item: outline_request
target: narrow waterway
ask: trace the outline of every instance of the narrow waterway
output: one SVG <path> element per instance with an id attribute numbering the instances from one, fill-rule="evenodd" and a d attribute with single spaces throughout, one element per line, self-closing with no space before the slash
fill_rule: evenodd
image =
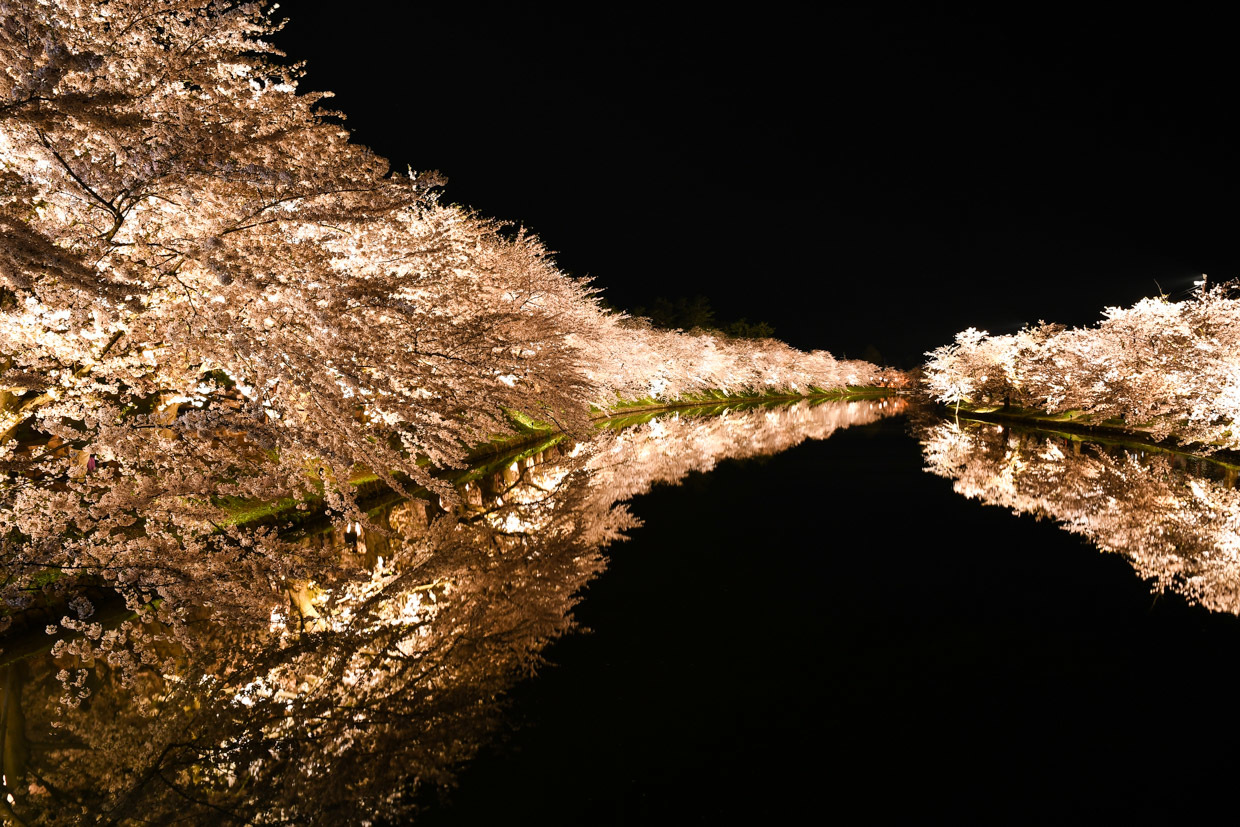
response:
<path id="1" fill-rule="evenodd" d="M 939 815 L 1007 821 L 1081 814 L 1178 816 L 1221 792 L 1240 725 L 1228 711 L 1240 641 L 1240 493 L 1227 469 L 1135 448 L 1105 447 L 1046 433 L 934 418 L 897 399 L 684 412 L 515 455 L 461 481 L 458 503 L 378 503 L 362 524 L 310 534 L 293 545 L 305 576 L 253 591 L 246 617 L 187 616 L 179 625 L 80 619 L 83 634 L 3 664 L 4 781 L 13 823 L 339 823 L 515 824 L 790 823 L 810 812 L 822 820 Z"/>
<path id="2" fill-rule="evenodd" d="M 513 729 L 463 772 L 458 790 L 432 806 L 427 823 L 677 824 L 782 823 L 957 817 L 989 823 L 1068 820 L 1088 815 L 1147 821 L 1183 817 L 1224 798 L 1240 725 L 1227 709 L 1237 689 L 1240 624 L 1232 614 L 1189 605 L 1184 592 L 1217 606 L 1219 595 L 1240 590 L 1234 552 L 1236 525 L 1220 528 L 1214 503 L 1193 513 L 1194 489 L 1230 499 L 1224 474 L 1208 465 L 1079 443 L 987 425 L 966 426 L 957 469 L 938 453 L 953 422 L 909 423 L 902 417 L 848 430 L 768 458 L 725 464 L 676 488 L 656 488 L 633 504 L 646 525 L 613 554 L 607 571 L 590 585 L 576 615 L 594 634 L 561 639 L 546 654 L 554 665 L 513 692 Z M 1093 518 L 1093 537 L 1068 533 L 1056 519 L 1081 525 Z M 1179 558 L 1155 572 L 1154 549 Z M 1212 568 L 1210 597 L 1201 595 L 1202 568 Z M 1157 594 L 1136 569 L 1168 586 Z M 1167 519 L 1201 529 L 1173 532 Z M 991 505 L 964 498 L 989 491 Z M 1145 562 L 1126 559 L 1121 540 Z M 1099 534 L 1116 553 L 1098 553 Z M 954 467 L 965 479 L 935 476 Z"/>

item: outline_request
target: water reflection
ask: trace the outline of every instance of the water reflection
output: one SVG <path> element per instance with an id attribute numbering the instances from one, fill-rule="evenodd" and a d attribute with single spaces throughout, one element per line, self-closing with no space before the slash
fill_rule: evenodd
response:
<path id="1" fill-rule="evenodd" d="M 991 423 L 960 423 L 948 421 L 924 427 L 919 434 L 928 471 L 952 480 L 955 491 L 969 498 L 1057 521 L 1068 531 L 1083 536 L 1103 550 L 1123 554 L 1142 577 L 1150 580 L 1156 590 L 1171 589 L 1212 610 L 1240 614 L 1240 493 L 1235 486 L 1235 470 L 1218 463 L 1138 446 L 1106 446 L 1042 432 L 1015 430 Z"/>
<path id="2" fill-rule="evenodd" d="M 663 416 L 628 428 L 604 429 L 589 443 L 552 442 L 499 461 L 470 475 L 457 487 L 461 503 L 449 512 L 436 503 L 416 499 L 380 504 L 360 521 L 302 538 L 284 580 L 250 591 L 254 605 L 223 618 L 204 610 L 169 623 L 95 616 L 82 606 L 77 636 L 24 658 L 11 645 L 0 669 L 5 815 L 20 824 L 207 822 L 334 824 L 400 816 L 419 785 L 449 781 L 453 767 L 470 757 L 495 726 L 504 690 L 535 668 L 545 643 L 573 627 L 570 611 L 582 586 L 606 565 L 602 549 L 637 524 L 624 502 L 658 483 L 677 483 L 692 471 L 709 471 L 722 459 L 765 455 L 903 410 L 903 399 L 892 399 Z"/>

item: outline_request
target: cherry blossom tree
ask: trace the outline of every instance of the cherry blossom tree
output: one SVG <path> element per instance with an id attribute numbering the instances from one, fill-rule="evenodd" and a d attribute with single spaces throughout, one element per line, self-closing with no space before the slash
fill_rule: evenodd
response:
<path id="1" fill-rule="evenodd" d="M 245 612 L 253 591 L 304 578 L 305 557 L 290 553 L 279 526 L 244 531 L 236 525 L 235 503 L 314 502 L 339 521 L 364 521 L 352 482 L 367 474 L 401 495 L 423 486 L 450 500 L 457 495 L 439 472 L 462 466 L 472 446 L 511 432 L 514 411 L 582 437 L 594 406 L 606 410 L 622 399 L 670 400 L 706 391 L 795 394 L 875 381 L 876 366 L 798 352 L 781 343 L 664 331 L 601 308 L 591 284 L 565 276 L 539 241 L 523 230 L 440 203 L 437 174 L 392 171 L 320 108 L 327 94 L 298 92 L 301 66 L 288 63 L 265 39 L 279 26 L 262 3 L 203 0 L 0 0 L 0 474 L 1 597 L 11 610 L 22 610 L 43 590 L 87 586 L 119 590 L 135 612 L 152 606 L 172 628 L 205 610 Z"/>
<path id="2" fill-rule="evenodd" d="M 930 352 L 924 378 L 930 394 L 943 403 L 987 404 L 1001 399 L 1052 413 L 1072 411 L 1088 415 L 1093 422 L 1111 422 L 1142 429 L 1157 438 L 1172 436 L 1209 448 L 1240 448 L 1240 405 L 1240 303 L 1231 284 L 1201 290 L 1185 301 L 1173 302 L 1161 297 L 1142 300 L 1130 308 L 1107 308 L 1102 322 L 1092 328 L 1070 329 L 1043 324 L 1011 336 L 993 336 L 971 329 L 958 335 L 955 343 Z"/>

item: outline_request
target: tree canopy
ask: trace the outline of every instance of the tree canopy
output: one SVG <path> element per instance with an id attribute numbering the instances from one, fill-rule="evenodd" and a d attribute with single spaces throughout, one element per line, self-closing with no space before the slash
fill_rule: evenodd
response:
<path id="1" fill-rule="evenodd" d="M 46 586 L 48 572 L 121 592 L 132 610 L 153 609 L 172 627 L 204 609 L 261 614 L 252 593 L 305 577 L 305 555 L 291 554 L 278 525 L 247 531 L 237 527 L 236 503 L 297 502 L 342 522 L 365 523 L 353 483 L 367 477 L 402 495 L 421 485 L 450 502 L 458 495 L 439 472 L 461 466 L 472 446 L 512 433 L 517 415 L 584 435 L 593 407 L 606 410 L 624 399 L 668 400 L 708 390 L 795 393 L 874 381 L 875 366 L 795 350 L 779 342 L 665 330 L 603 307 L 591 283 L 564 275 L 536 236 L 440 200 L 442 179 L 433 172 L 397 171 L 360 145 L 323 104 L 331 96 L 297 89 L 303 71 L 269 43 L 279 24 L 265 4 L 208 0 L 0 0 L 0 514 L 4 567 L 0 599 L 18 611 Z"/>
<path id="2" fill-rule="evenodd" d="M 929 352 L 925 378 L 930 391 L 939 401 L 984 403 L 998 401 L 1058 413 L 1075 411 L 1089 415 L 1097 422 L 1119 420 L 1129 427 L 1139 426 L 1159 439 L 1172 436 L 1216 448 L 1240 449 L 1240 358 L 1240 300 L 1235 297 L 1235 285 L 1226 284 L 1202 289 L 1178 303 L 1163 297 L 1145 299 L 1128 308 L 1107 307 L 1103 321 L 1094 327 L 1069 329 L 1044 322 L 1014 334 L 993 336 L 972 328 L 958 334 L 954 343 Z"/>

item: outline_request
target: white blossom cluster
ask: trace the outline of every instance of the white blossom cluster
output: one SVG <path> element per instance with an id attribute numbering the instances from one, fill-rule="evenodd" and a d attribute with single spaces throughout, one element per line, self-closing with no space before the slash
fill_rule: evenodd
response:
<path id="1" fill-rule="evenodd" d="M 1102 322 L 1092 328 L 1070 329 L 1043 323 L 1011 335 L 992 336 L 971 328 L 957 335 L 955 343 L 930 351 L 924 380 L 933 397 L 944 403 L 1009 404 L 1055 413 L 1072 412 L 1087 414 L 1095 423 L 1108 421 L 1145 430 L 1157 439 L 1171 436 L 1208 446 L 1240 449 L 1240 301 L 1229 284 L 1201 290 L 1185 301 L 1173 302 L 1161 297 L 1145 299 L 1129 308 L 1107 308 Z"/>
<path id="2" fill-rule="evenodd" d="M 317 109 L 327 95 L 297 93 L 302 67 L 285 63 L 266 39 L 277 27 L 264 4 L 207 0 L 0 0 L 0 537 L 5 611 L 25 610 L 50 572 L 123 592 L 134 610 L 156 601 L 168 623 L 206 608 L 246 610 L 249 591 L 293 575 L 277 530 L 236 529 L 236 504 L 314 500 L 340 519 L 360 519 L 351 481 L 372 474 L 400 493 L 421 486 L 455 497 L 436 471 L 461 466 L 471 447 L 512 431 L 514 411 L 583 435 L 593 406 L 608 409 L 622 399 L 668 399 L 705 390 L 799 392 L 875 381 L 876 367 L 793 350 L 780 343 L 661 331 L 602 308 L 591 285 L 561 273 L 539 241 L 521 230 L 439 202 L 437 174 L 397 174 Z"/>
<path id="3" fill-rule="evenodd" d="M 612 495 L 592 500 L 607 518 L 578 519 L 590 488 L 565 484 L 593 454 L 584 447 L 572 466 L 494 500 L 483 516 L 457 513 L 473 493 L 453 489 L 441 471 L 463 467 L 472 446 L 512 432 L 518 413 L 584 440 L 592 410 L 650 397 L 664 401 L 707 391 L 800 393 L 876 381 L 876 367 L 763 342 L 664 330 L 603 309 L 591 284 L 564 275 L 538 240 L 522 230 L 440 202 L 436 173 L 395 173 L 318 108 L 328 95 L 298 93 L 301 66 L 287 63 L 265 39 L 278 27 L 264 3 L 205 0 L 0 0 L 0 628 L 52 608 L 57 715 L 28 709 L 27 724 L 65 722 L 89 707 L 91 726 L 74 740 L 47 738 L 26 754 L 13 735 L 6 742 L 2 809 L 27 796 L 22 823 L 79 822 L 94 806 L 110 818 L 179 819 L 183 791 L 200 783 L 229 804 L 245 803 L 257 777 L 288 777 L 286 813 L 264 812 L 268 820 L 302 824 L 305 801 L 329 804 L 320 787 L 329 768 L 338 806 L 364 799 L 379 810 L 396 789 L 343 771 L 351 749 L 412 756 L 401 782 L 452 764 L 477 740 L 438 737 L 491 701 L 509 667 L 528 665 L 542 640 L 562 629 L 576 587 L 598 567 L 597 546 L 630 524 Z M 453 519 L 427 519 L 403 546 L 358 504 L 361 479 L 403 496 L 429 490 Z M 351 580 L 336 547 L 290 540 L 287 508 L 317 511 L 363 539 L 367 575 Z M 24 667 L 5 666 L 5 732 L 20 733 L 23 698 Z M 421 737 L 405 744 L 400 717 L 419 721 Z M 260 726 L 238 723 L 237 708 L 271 716 Z M 748 426 L 733 434 L 766 444 L 773 439 Z M 165 809 L 143 810 L 155 788 Z M 52 769 L 26 774 L 27 758 Z"/>

